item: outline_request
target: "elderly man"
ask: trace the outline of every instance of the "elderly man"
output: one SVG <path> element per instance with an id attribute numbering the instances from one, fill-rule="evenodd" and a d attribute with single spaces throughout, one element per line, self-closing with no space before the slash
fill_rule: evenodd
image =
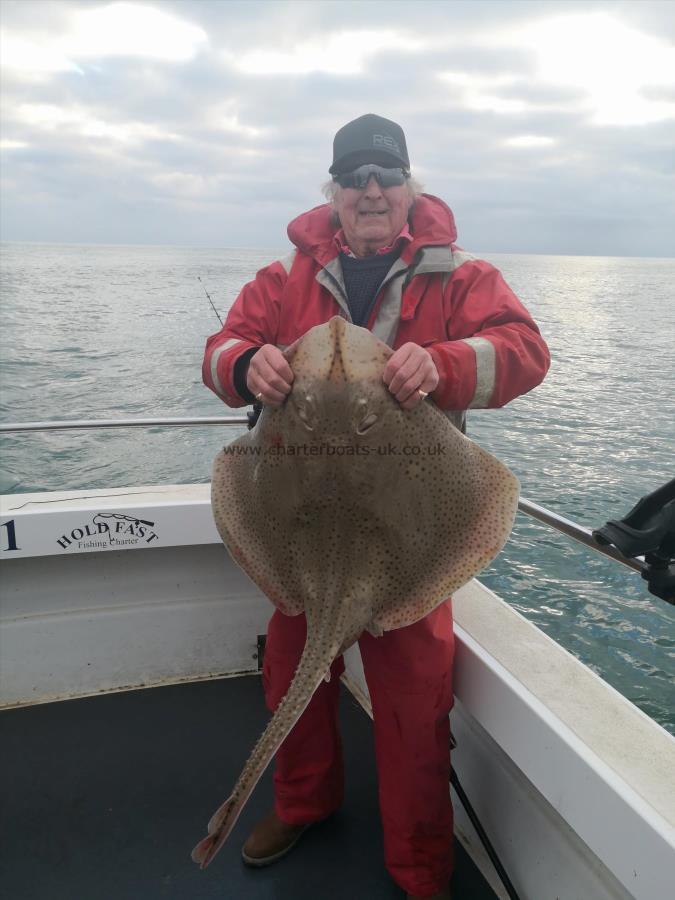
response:
<path id="1" fill-rule="evenodd" d="M 222 331 L 208 339 L 203 370 L 205 383 L 231 407 L 257 401 L 280 406 L 290 391 L 294 375 L 280 350 L 336 314 L 370 330 L 394 349 L 383 374 L 384 384 L 405 410 L 430 398 L 463 429 L 465 409 L 499 407 L 538 385 L 548 371 L 549 352 L 533 320 L 493 266 L 457 248 L 453 213 L 440 199 L 420 192 L 411 175 L 405 136 L 399 124 L 368 113 L 337 131 L 327 193 L 329 202 L 301 215 L 289 224 L 288 235 L 295 248 L 289 256 L 262 269 L 237 297 Z M 448 714 L 452 705 L 453 627 L 449 600 L 419 622 L 376 638 L 366 632 L 359 643 L 373 708 L 380 802 L 387 868 L 398 885 L 412 898 L 448 898 L 452 865 L 453 818 L 448 785 L 450 767 Z M 250 866 L 266 866 L 288 853 L 308 825 L 329 816 L 342 802 L 343 782 L 341 745 L 337 724 L 339 677 L 345 666 L 339 658 L 276 757 L 274 811 L 257 825 L 243 847 L 243 860 Z M 272 711 L 287 691 L 305 643 L 305 616 L 287 617 L 275 611 L 269 624 L 263 672 L 266 702 Z"/>

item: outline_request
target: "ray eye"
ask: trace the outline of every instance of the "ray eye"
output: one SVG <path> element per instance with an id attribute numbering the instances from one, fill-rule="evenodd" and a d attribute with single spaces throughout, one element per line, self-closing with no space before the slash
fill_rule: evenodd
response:
<path id="1" fill-rule="evenodd" d="M 374 424 L 378 421 L 378 417 L 375 413 L 371 413 L 363 418 L 357 427 L 356 432 L 361 435 L 364 434 L 371 429 Z"/>
<path id="2" fill-rule="evenodd" d="M 309 431 L 313 431 L 314 428 L 309 409 L 304 406 L 296 405 L 296 409 L 299 417 L 305 427 Z M 310 407 L 312 402 L 310 396 L 304 398 Z"/>

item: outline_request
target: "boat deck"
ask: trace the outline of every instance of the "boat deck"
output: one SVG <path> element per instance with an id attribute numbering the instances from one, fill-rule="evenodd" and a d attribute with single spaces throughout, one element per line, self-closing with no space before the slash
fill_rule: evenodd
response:
<path id="1" fill-rule="evenodd" d="M 258 677 L 244 677 L 119 693 L 0 712 L 0 761 L 6 801 L 2 804 L 0 881 L 6 895 L 14 900 L 129 900 L 171 898 L 178 900 L 311 898 L 315 900 L 399 900 L 403 895 L 384 869 L 371 724 L 367 715 L 344 688 L 341 704 L 346 773 L 346 796 L 342 811 L 306 833 L 297 849 L 278 864 L 263 870 L 248 870 L 239 859 L 240 847 L 253 823 L 270 809 L 271 768 L 266 772 L 239 820 L 232 836 L 208 870 L 201 871 L 189 859 L 190 848 L 204 835 L 207 818 L 227 795 L 254 742 L 268 721 Z M 454 896 L 476 900 L 496 897 L 458 844 Z"/>

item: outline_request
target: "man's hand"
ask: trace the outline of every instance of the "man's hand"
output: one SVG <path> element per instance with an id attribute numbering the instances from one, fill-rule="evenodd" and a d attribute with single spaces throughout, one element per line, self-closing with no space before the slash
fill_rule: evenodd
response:
<path id="1" fill-rule="evenodd" d="M 293 378 L 293 373 L 282 352 L 275 345 L 265 344 L 252 357 L 248 369 L 246 381 L 248 389 L 257 399 L 265 404 L 277 407 L 281 405 L 290 391 Z"/>
<path id="2" fill-rule="evenodd" d="M 437 387 L 439 380 L 439 375 L 430 353 L 419 345 L 410 342 L 405 344 L 395 351 L 388 361 L 383 374 L 383 381 L 400 404 L 403 409 L 412 409 L 424 399 L 420 391 L 427 395 Z"/>

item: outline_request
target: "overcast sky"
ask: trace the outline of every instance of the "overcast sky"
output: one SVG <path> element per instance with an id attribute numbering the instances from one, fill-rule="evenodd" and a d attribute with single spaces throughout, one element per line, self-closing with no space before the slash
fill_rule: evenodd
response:
<path id="1" fill-rule="evenodd" d="M 169 0 L 112 3 L 6 0 L 2 4 L 2 225 L 3 240 L 171 244 L 219 247 L 285 247 L 287 221 L 321 201 L 320 186 L 327 177 L 335 130 L 352 118 L 371 111 L 398 121 L 405 130 L 413 171 L 428 192 L 443 197 L 456 212 L 460 245 L 474 251 L 675 257 L 675 2 L 479 2 L 285 2 L 224 2 Z"/>

